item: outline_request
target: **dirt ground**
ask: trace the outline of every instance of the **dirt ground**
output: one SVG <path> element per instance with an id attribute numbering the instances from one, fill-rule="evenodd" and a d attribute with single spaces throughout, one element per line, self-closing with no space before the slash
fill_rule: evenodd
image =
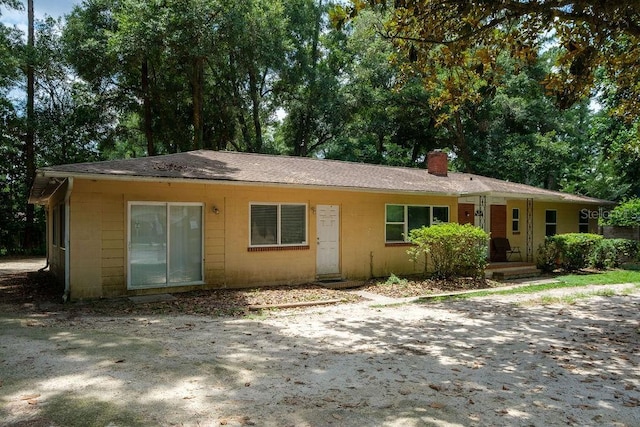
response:
<path id="1" fill-rule="evenodd" d="M 640 426 L 640 294 L 637 287 L 622 285 L 556 291 L 565 294 L 607 289 L 607 297 L 580 298 L 574 305 L 539 305 L 540 294 L 480 298 L 437 304 L 380 304 L 394 302 L 390 298 L 240 317 L 197 315 L 132 313 L 113 315 L 73 311 L 0 305 L 0 426 L 216 426 L 220 425 L 295 426 L 536 426 L 585 425 Z M 6 263 L 0 265 L 0 275 L 10 270 Z"/>

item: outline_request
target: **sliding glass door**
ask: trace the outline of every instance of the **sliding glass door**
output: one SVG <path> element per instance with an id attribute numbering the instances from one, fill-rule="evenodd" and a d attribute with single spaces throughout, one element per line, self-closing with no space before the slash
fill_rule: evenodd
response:
<path id="1" fill-rule="evenodd" d="M 128 288 L 133 289 L 196 284 L 203 282 L 203 229 L 202 224 L 203 208 L 202 204 L 156 203 L 147 202 L 130 202 L 129 207 L 129 261 Z"/>

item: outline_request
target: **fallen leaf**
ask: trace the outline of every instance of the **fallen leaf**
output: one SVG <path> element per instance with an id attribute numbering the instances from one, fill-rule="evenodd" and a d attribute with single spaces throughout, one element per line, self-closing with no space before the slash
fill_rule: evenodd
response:
<path id="1" fill-rule="evenodd" d="M 37 398 L 41 396 L 40 394 L 33 394 L 31 395 L 25 395 L 20 397 L 19 399 L 22 400 L 29 400 Z"/>

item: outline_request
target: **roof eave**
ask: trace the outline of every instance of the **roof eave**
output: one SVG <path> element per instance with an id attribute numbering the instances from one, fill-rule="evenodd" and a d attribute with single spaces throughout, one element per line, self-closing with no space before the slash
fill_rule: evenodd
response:
<path id="1" fill-rule="evenodd" d="M 56 179 L 60 179 L 72 177 L 77 179 L 96 180 L 119 181 L 160 182 L 194 183 L 214 185 L 249 186 L 267 187 L 309 189 L 322 190 L 331 189 L 339 191 L 404 194 L 411 195 L 425 195 L 459 197 L 460 193 L 454 192 L 429 191 L 394 189 L 369 187 L 359 187 L 339 186 L 277 182 L 245 181 L 226 179 L 191 178 L 177 177 L 155 176 L 144 176 L 128 174 L 105 174 L 87 173 L 52 170 L 43 169 L 39 171 L 37 178 Z M 34 203 L 30 198 L 28 203 Z"/>
<path id="2" fill-rule="evenodd" d="M 577 203 L 600 205 L 615 205 L 617 202 L 576 195 L 568 193 L 561 193 L 545 195 L 543 194 L 536 194 L 521 192 L 496 192 L 486 191 L 484 192 L 475 192 L 463 193 L 461 197 L 480 196 L 487 196 L 498 197 L 508 199 L 531 199 L 535 201 L 544 202 Z"/>
<path id="3" fill-rule="evenodd" d="M 49 199 L 51 198 L 64 183 L 68 176 L 49 176 L 39 172 L 36 176 L 29 195 L 28 202 L 29 204 L 44 205 L 48 204 Z"/>

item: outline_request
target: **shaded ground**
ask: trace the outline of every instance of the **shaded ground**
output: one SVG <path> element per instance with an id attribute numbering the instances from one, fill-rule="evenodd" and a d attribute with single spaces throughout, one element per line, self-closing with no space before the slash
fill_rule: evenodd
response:
<path id="1" fill-rule="evenodd" d="M 83 314 L 108 314 L 118 316 L 132 314 L 185 314 L 215 316 L 243 316 L 248 314 L 253 306 L 279 305 L 325 301 L 329 300 L 344 303 L 353 303 L 364 299 L 359 295 L 348 290 L 330 289 L 312 284 L 301 286 L 285 286 L 243 290 L 213 290 L 179 293 L 173 294 L 174 300 L 144 303 L 134 303 L 127 298 L 113 298 L 63 304 L 61 298 L 65 289 L 52 278 L 48 272 L 37 271 L 45 265 L 44 259 L 35 259 L 0 259 L 0 304 L 6 304 L 5 310 L 34 311 L 63 311 L 75 316 Z M 455 281 L 430 280 L 414 276 L 411 280 L 399 279 L 395 282 L 380 280 L 371 280 L 357 290 L 394 298 L 417 296 L 467 289 L 481 289 L 501 285 L 497 282 L 471 279 L 459 279 Z"/>
<path id="2" fill-rule="evenodd" d="M 445 280 L 437 279 L 428 279 L 418 276 L 413 277 L 389 279 L 385 280 L 375 279 L 368 281 L 360 290 L 394 298 L 400 298 L 413 297 L 464 290 L 486 289 L 500 286 L 504 286 L 504 283 L 484 279 L 462 278 Z"/>
<path id="3" fill-rule="evenodd" d="M 515 304 L 513 297 L 488 297 L 431 305 L 411 304 L 385 307 L 364 302 L 310 309 L 279 312 L 265 318 L 219 317 L 131 312 L 117 316 L 81 311 L 72 316 L 65 310 L 5 310 L 10 304 L 0 305 L 0 425 L 82 426 L 223 425 L 299 426 L 484 426 L 488 425 L 575 426 L 593 425 L 640 426 L 640 295 L 637 288 L 603 286 L 614 296 L 582 299 L 572 305 Z"/>

